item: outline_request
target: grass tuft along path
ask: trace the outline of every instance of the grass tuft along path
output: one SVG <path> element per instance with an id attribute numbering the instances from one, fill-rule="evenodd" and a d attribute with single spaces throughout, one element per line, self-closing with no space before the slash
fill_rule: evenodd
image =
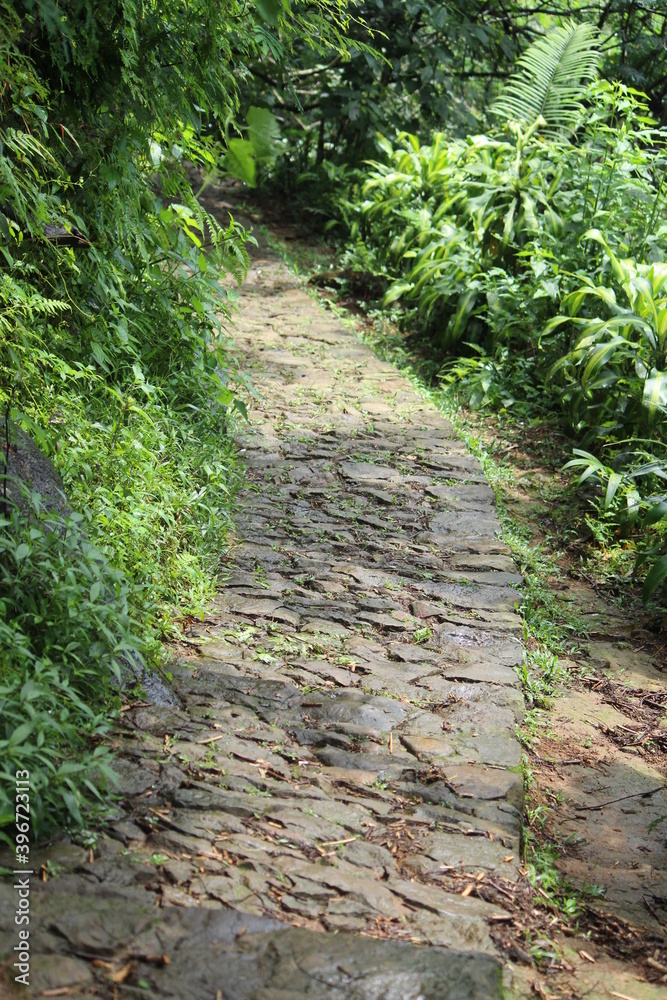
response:
<path id="1" fill-rule="evenodd" d="M 176 703 L 170 706 L 140 705 L 125 711 L 118 744 L 124 808 L 91 852 L 63 843 L 44 855 L 59 877 L 34 883 L 31 952 L 34 995 L 129 998 L 149 995 L 187 1000 L 289 1000 L 296 997 L 394 1000 L 490 1000 L 501 995 L 501 958 L 493 939 L 512 918 L 502 908 L 518 876 L 522 803 L 519 745 L 514 734 L 524 708 L 515 666 L 521 662 L 518 575 L 500 536 L 494 497 L 479 468 L 439 412 L 310 297 L 266 247 L 260 247 L 242 294 L 235 342 L 259 395 L 239 444 L 248 470 L 226 582 L 209 620 L 191 636 L 191 651 L 172 669 Z M 13 943 L 11 889 L 4 886 L 0 920 L 4 955 Z"/>

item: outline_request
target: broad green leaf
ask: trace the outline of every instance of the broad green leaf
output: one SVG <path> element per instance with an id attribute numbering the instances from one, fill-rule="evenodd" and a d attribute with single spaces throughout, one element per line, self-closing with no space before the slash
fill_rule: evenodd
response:
<path id="1" fill-rule="evenodd" d="M 90 346 L 91 352 L 94 358 L 103 369 L 108 370 L 108 358 L 101 344 L 97 341 L 92 340 Z"/>
<path id="2" fill-rule="evenodd" d="M 256 171 L 255 153 L 252 141 L 236 138 L 229 141 L 228 150 L 224 158 L 223 163 L 225 170 L 232 176 L 243 181 L 251 187 L 255 187 Z"/>
<path id="3" fill-rule="evenodd" d="M 478 290 L 472 287 L 462 294 L 459 298 L 455 315 L 449 324 L 445 333 L 445 337 L 447 345 L 457 343 L 463 334 L 469 318 L 474 309 L 478 295 Z"/>
<path id="4" fill-rule="evenodd" d="M 248 414 L 246 405 L 244 401 L 236 397 L 235 396 L 233 403 L 233 408 L 248 422 Z"/>
<path id="5" fill-rule="evenodd" d="M 19 563 L 26 559 L 30 554 L 30 546 L 25 543 L 20 543 L 17 547 L 14 553 L 15 562 Z"/>
<path id="6" fill-rule="evenodd" d="M 280 127 L 276 118 L 268 109 L 252 106 L 245 117 L 248 124 L 248 138 L 252 145 L 257 161 L 270 161 L 274 159 L 279 149 L 280 133 Z"/>
<path id="7" fill-rule="evenodd" d="M 33 679 L 28 679 L 23 685 L 21 689 L 20 696 L 20 701 L 30 701 L 44 694 L 44 689 Z"/>
<path id="8" fill-rule="evenodd" d="M 596 375 L 600 369 L 612 359 L 619 349 L 626 346 L 625 341 L 621 338 L 614 338 L 611 342 L 597 346 L 589 353 L 588 360 L 581 374 L 581 384 L 585 389 L 590 379 Z"/>
<path id="9" fill-rule="evenodd" d="M 654 368 L 651 378 L 647 379 L 644 384 L 643 397 L 643 404 L 647 407 L 650 416 L 653 420 L 658 416 L 660 411 L 667 413 L 667 373 L 663 372 L 656 372 Z"/>
<path id="10" fill-rule="evenodd" d="M 272 25 L 277 25 L 279 16 L 282 9 L 282 5 L 281 0 L 256 0 L 256 7 L 259 14 L 263 21 Z"/>
<path id="11" fill-rule="evenodd" d="M 652 566 L 644 582 L 643 589 L 643 598 L 645 602 L 650 599 L 667 577 L 667 555 L 664 555 Z"/>
<path id="12" fill-rule="evenodd" d="M 642 525 L 647 526 L 657 523 L 664 518 L 667 518 L 667 500 L 662 500 L 655 504 L 654 504 L 642 518 Z"/>
<path id="13" fill-rule="evenodd" d="M 623 480 L 623 475 L 613 471 L 609 478 L 605 498 L 604 507 L 607 511 L 611 506 L 618 490 Z"/>
<path id="14" fill-rule="evenodd" d="M 35 720 L 30 720 L 19 725 L 11 734 L 8 741 L 8 747 L 11 748 L 24 743 L 28 736 L 30 736 L 34 729 L 36 724 Z"/>
<path id="15" fill-rule="evenodd" d="M 77 824 L 77 825 L 81 826 L 83 822 L 79 806 L 75 795 L 68 791 L 62 790 L 61 794 L 64 801 L 67 806 L 69 812 Z"/>
<path id="16" fill-rule="evenodd" d="M 413 290 L 414 286 L 412 283 L 400 282 L 400 281 L 393 284 L 389 290 L 385 294 L 383 301 L 383 305 L 387 306 L 395 302 Z"/>

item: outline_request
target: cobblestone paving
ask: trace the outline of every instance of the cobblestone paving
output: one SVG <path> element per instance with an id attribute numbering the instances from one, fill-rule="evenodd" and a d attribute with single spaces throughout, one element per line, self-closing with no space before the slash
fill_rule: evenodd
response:
<path id="1" fill-rule="evenodd" d="M 125 713 L 119 762 L 126 808 L 91 855 L 72 845 L 55 845 L 45 856 L 63 872 L 35 891 L 34 991 L 71 985 L 72 996 L 161 996 L 198 1000 L 285 1000 L 299 996 L 412 1000 L 498 997 L 501 962 L 491 934 L 505 914 L 477 891 L 487 877 L 517 877 L 522 796 L 520 750 L 514 731 L 523 707 L 515 666 L 521 662 L 516 586 L 521 581 L 502 541 L 491 489 L 448 423 L 392 367 L 380 361 L 301 287 L 267 248 L 259 253 L 244 289 L 235 342 L 258 391 L 252 424 L 239 441 L 248 470 L 226 584 L 210 620 L 192 634 L 193 653 L 172 670 L 178 704 L 138 706 Z"/>

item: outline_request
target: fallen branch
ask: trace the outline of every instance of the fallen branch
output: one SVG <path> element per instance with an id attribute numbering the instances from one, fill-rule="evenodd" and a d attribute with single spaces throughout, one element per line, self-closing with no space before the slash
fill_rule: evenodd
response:
<path id="1" fill-rule="evenodd" d="M 651 790 L 644 792 L 633 793 L 606 801 L 592 806 L 579 806 L 575 807 L 575 811 L 579 812 L 584 811 L 597 811 L 609 805 L 637 797 L 647 798 L 652 796 L 658 792 L 664 790 L 667 786 L 664 784 Z"/>

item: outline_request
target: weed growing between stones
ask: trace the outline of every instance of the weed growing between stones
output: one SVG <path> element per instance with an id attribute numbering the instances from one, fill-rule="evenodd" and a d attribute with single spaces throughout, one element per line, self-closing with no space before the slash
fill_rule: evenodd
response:
<path id="1" fill-rule="evenodd" d="M 584 912 L 587 902 L 604 896 L 606 890 L 598 884 L 584 882 L 579 888 L 563 875 L 558 867 L 558 860 L 565 847 L 563 843 L 549 842 L 539 838 L 534 831 L 543 828 L 546 818 L 543 806 L 535 809 L 526 809 L 527 824 L 524 831 L 525 859 L 524 863 L 527 877 L 531 885 L 542 898 L 542 905 L 546 905 L 557 912 L 573 925 L 573 929 L 578 929 L 578 920 Z"/>

